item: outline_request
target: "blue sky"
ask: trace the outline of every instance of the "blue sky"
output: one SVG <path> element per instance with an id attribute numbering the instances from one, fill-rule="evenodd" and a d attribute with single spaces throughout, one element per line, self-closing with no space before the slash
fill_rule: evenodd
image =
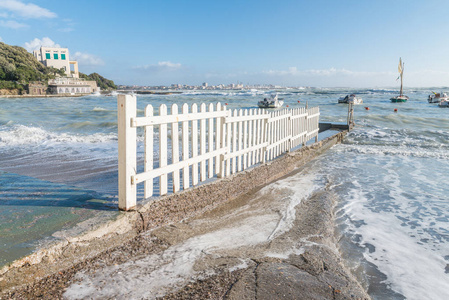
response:
<path id="1" fill-rule="evenodd" d="M 120 1 L 0 0 L 0 40 L 8 44 L 26 47 L 30 51 L 41 44 L 69 47 L 71 58 L 78 60 L 80 71 L 86 73 L 97 72 L 119 84 L 157 85 L 177 83 L 197 85 L 206 82 L 213 84 L 241 82 L 245 84 L 275 84 L 292 86 L 353 87 L 395 87 L 399 57 L 405 62 L 404 82 L 406 86 L 421 87 L 449 86 L 449 23 L 446 16 L 449 11 L 449 1 L 425 0 L 354 1 L 348 0 L 288 0 L 192 1 L 172 0 L 148 1 Z"/>

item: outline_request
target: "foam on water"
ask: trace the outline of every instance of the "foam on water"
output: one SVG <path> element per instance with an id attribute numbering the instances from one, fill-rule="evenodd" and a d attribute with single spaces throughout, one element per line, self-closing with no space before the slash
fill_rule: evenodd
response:
<path id="1" fill-rule="evenodd" d="M 97 133 L 89 135 L 84 135 L 52 132 L 39 127 L 33 127 L 21 125 L 14 125 L 7 128 L 1 128 L 4 130 L 0 130 L 0 144 L 2 147 L 29 146 L 43 145 L 76 143 L 81 144 L 91 144 L 96 143 L 100 144 L 116 142 L 117 140 L 117 134 L 111 133 L 107 134 L 101 133 Z M 81 127 L 93 124 L 87 121 L 86 123 L 75 126 L 77 127 Z"/>
<path id="2" fill-rule="evenodd" d="M 344 208 L 348 218 L 352 221 L 347 223 L 352 235 L 359 237 L 356 242 L 367 250 L 363 253 L 365 259 L 378 267 L 379 271 L 387 276 L 385 283 L 395 291 L 410 299 L 447 299 L 449 295 L 448 286 L 449 274 L 444 273 L 447 263 L 444 259 L 444 249 L 449 241 L 440 236 L 441 241 L 436 240 L 428 230 L 436 230 L 431 225 L 434 216 L 426 219 L 421 214 L 412 218 L 414 207 L 403 207 L 404 197 L 398 197 L 400 193 L 399 183 L 390 177 L 389 183 L 393 182 L 392 188 L 396 188 L 391 195 L 398 201 L 391 207 L 377 209 L 381 211 L 373 211 L 374 208 L 367 205 L 371 192 L 361 192 L 362 188 L 358 186 L 357 191 L 353 191 L 352 196 L 358 201 L 350 201 Z M 362 223 L 361 227 L 353 225 Z M 434 279 L 437 274 L 438 280 Z"/>
<path id="3" fill-rule="evenodd" d="M 449 295 L 448 283 L 449 255 L 449 204 L 447 200 L 449 186 L 445 184 L 443 179 L 449 171 L 448 157 L 444 149 L 440 151 L 435 146 L 426 149 L 418 147 L 369 145 L 362 146 L 352 144 L 336 146 L 330 153 L 320 158 L 320 166 L 331 182 L 335 182 L 333 189 L 341 198 L 340 221 L 344 224 L 343 235 L 347 235 L 354 245 L 354 251 L 360 251 L 365 261 L 360 263 L 367 270 L 372 264 L 380 274 L 373 276 L 386 278 L 374 280 L 366 277 L 369 294 L 375 299 L 403 299 L 447 299 Z M 377 132 L 369 132 L 368 135 L 384 137 Z M 364 276 L 371 272 L 363 271 Z M 391 289 L 390 294 L 386 290 Z"/>

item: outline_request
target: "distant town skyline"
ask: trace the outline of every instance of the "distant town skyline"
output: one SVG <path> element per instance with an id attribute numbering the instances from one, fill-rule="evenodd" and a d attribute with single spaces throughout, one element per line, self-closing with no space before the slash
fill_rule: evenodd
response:
<path id="1" fill-rule="evenodd" d="M 441 0 L 405 0 L 385 1 L 328 0 L 306 1 L 296 0 L 274 1 L 229 1 L 223 2 L 170 0 L 164 1 L 121 1 L 113 0 L 106 2 L 81 0 L 74 2 L 47 0 L 0 0 L 0 42 L 24 47 L 31 52 L 41 46 L 69 48 L 71 58 L 78 60 L 80 72 L 87 73 L 97 72 L 118 84 L 127 85 L 166 85 L 177 84 L 200 85 L 204 82 L 214 85 L 234 83 L 291 86 L 344 87 L 395 87 L 400 85 L 396 80 L 399 57 L 405 62 L 404 87 L 430 87 L 449 86 L 449 63 L 446 52 L 449 42 L 446 38 L 449 27 L 445 19 L 436 17 L 437 13 L 448 11 L 449 2 Z"/>

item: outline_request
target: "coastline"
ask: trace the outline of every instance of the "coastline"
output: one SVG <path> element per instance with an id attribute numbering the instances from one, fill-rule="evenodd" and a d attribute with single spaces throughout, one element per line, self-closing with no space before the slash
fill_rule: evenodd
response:
<path id="1" fill-rule="evenodd" d="M 88 95 L 92 95 L 90 94 L 73 94 L 75 95 L 69 94 L 60 94 L 56 95 L 0 95 L 0 98 L 51 98 L 70 97 L 80 97 Z"/>
<path id="2" fill-rule="evenodd" d="M 50 248 L 39 251 L 0 270 L 0 287 L 4 293 L 0 297 L 13 298 L 52 293 L 61 296 L 63 291 L 79 271 L 89 272 L 94 271 L 99 261 L 109 261 L 113 263 L 123 263 L 128 259 L 145 255 L 156 254 L 180 242 L 178 232 L 173 240 L 163 235 L 158 237 L 157 232 L 169 231 L 177 226 L 183 229 L 183 224 L 202 215 L 206 216 L 212 211 L 223 211 L 222 207 L 239 200 L 244 195 L 292 172 L 335 144 L 341 141 L 345 133 L 344 131 L 317 143 L 287 154 L 278 159 L 250 170 L 238 174 L 228 179 L 218 180 L 178 194 L 165 197 L 143 204 L 136 212 L 120 214 L 118 218 L 80 237 L 68 238 Z M 313 239 L 305 242 L 324 246 L 313 246 L 306 252 L 291 258 L 295 261 L 287 261 L 280 259 L 259 262 L 276 264 L 266 266 L 268 271 L 274 267 L 287 268 L 292 273 L 291 266 L 303 265 L 307 274 L 316 273 L 317 278 L 322 275 L 326 277 L 336 276 L 345 283 L 343 287 L 333 289 L 321 287 L 321 292 L 343 295 L 350 292 L 365 297 L 363 290 L 339 263 L 339 258 L 332 243 L 333 227 L 327 222 L 332 222 L 332 206 L 329 201 L 330 197 L 318 196 L 321 204 L 311 209 L 317 219 L 309 224 L 322 220 L 323 225 L 310 236 L 323 235 L 317 240 Z M 221 278 L 228 278 L 228 282 L 233 282 L 232 286 L 254 269 L 254 264 L 242 269 L 238 268 L 232 272 L 217 269 L 214 273 L 219 275 L 206 277 L 206 280 L 218 280 L 216 288 L 221 290 L 227 286 Z M 293 227 L 303 231 L 305 224 L 298 224 Z M 306 216 L 300 216 L 295 220 L 308 222 Z M 192 285 L 186 287 L 181 292 L 188 293 Z M 200 279 L 197 284 L 200 290 L 204 285 Z M 320 216 L 323 210 L 327 212 L 325 217 Z M 308 286 L 316 286 L 311 281 Z M 295 213 L 302 214 L 298 208 Z M 342 278 L 337 274 L 345 274 Z M 175 298 L 180 295 L 172 294 Z M 309 277 L 304 273 L 300 273 L 304 276 Z M 308 263 L 314 261 L 318 264 Z M 256 263 L 258 267 L 262 263 Z"/>

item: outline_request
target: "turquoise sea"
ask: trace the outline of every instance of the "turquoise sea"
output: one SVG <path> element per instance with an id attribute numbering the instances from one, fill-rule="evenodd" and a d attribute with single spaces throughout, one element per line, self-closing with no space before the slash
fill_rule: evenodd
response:
<path id="1" fill-rule="evenodd" d="M 398 94 L 396 89 L 301 88 L 276 90 L 186 91 L 180 94 L 162 95 L 137 95 L 138 107 L 141 114 L 145 105 L 196 103 L 227 103 L 229 108 L 256 108 L 258 101 L 276 91 L 290 108 L 306 105 L 320 107 L 322 122 L 346 122 L 348 106 L 336 103 L 339 97 L 353 92 L 363 98 L 364 103 L 355 107 L 355 128 L 344 141 L 310 163 L 308 168 L 316 177 L 316 185 L 321 188 L 328 187 L 338 198 L 336 231 L 340 249 L 352 270 L 365 286 L 373 299 L 449 299 L 449 185 L 446 178 L 449 173 L 449 110 L 427 102 L 427 96 L 437 89 L 406 89 L 405 93 L 411 98 L 407 103 L 391 103 L 389 98 Z M 117 97 L 88 96 L 77 98 L 0 98 L 0 268 L 47 243 L 62 238 L 67 231 L 73 234 L 89 228 L 93 223 L 117 216 Z"/>

